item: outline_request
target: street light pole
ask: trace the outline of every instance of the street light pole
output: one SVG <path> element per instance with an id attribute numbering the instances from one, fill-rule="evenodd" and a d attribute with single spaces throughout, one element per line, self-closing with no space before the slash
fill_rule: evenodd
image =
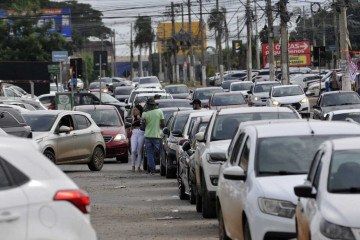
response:
<path id="1" fill-rule="evenodd" d="M 349 68 L 349 64 L 348 41 L 349 41 L 347 23 L 347 7 L 345 1 L 341 1 L 337 2 L 340 4 L 340 15 L 339 19 L 340 39 L 340 47 L 341 57 L 342 79 L 342 90 L 347 90 L 347 91 L 351 90 L 351 84 Z"/>

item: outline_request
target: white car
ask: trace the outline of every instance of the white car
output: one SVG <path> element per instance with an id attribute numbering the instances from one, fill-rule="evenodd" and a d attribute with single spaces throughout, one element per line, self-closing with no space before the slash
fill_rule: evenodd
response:
<path id="1" fill-rule="evenodd" d="M 36 145 L 32 141 L 13 137 L 0 137 L 0 233 L 1 239 L 42 239 L 55 240 L 68 239 L 79 240 L 86 239 L 93 240 L 97 239 L 96 233 L 90 222 L 89 210 L 90 200 L 88 194 L 80 189 L 71 179 L 39 152 Z"/>
<path id="2" fill-rule="evenodd" d="M 236 91 L 240 91 L 247 100 L 248 98 L 248 90 L 249 92 L 252 86 L 253 86 L 253 82 L 251 81 L 244 81 L 240 82 L 234 82 L 230 84 L 230 86 L 229 91 L 231 92 Z"/>
<path id="3" fill-rule="evenodd" d="M 162 86 L 157 76 L 149 76 L 145 77 L 140 77 L 138 83 L 136 84 L 136 88 L 162 88 Z"/>
<path id="4" fill-rule="evenodd" d="M 273 86 L 270 90 L 269 95 L 270 97 L 267 101 L 267 106 L 271 106 L 275 107 L 282 106 L 291 106 L 295 109 L 303 116 L 309 117 L 310 115 L 310 106 L 309 101 L 302 88 L 298 85 L 282 85 L 280 86 Z"/>
<path id="5" fill-rule="evenodd" d="M 323 92 L 325 91 L 325 81 L 322 81 L 321 84 L 319 82 L 315 82 L 308 85 L 306 92 L 306 95 L 311 96 L 318 96 Z"/>
<path id="6" fill-rule="evenodd" d="M 360 109 L 344 109 L 342 110 L 335 110 L 327 113 L 325 117 L 325 120 L 330 121 L 344 121 L 348 120 L 353 121 L 360 123 Z"/>
<path id="7" fill-rule="evenodd" d="M 312 81 L 316 80 L 320 81 L 320 80 L 322 77 L 320 75 L 316 74 L 300 74 L 290 79 L 290 84 L 295 84 L 301 86 L 303 90 L 306 86 L 307 88 L 307 83 L 308 81 Z"/>
<path id="8" fill-rule="evenodd" d="M 195 151 L 195 164 L 196 186 L 195 192 L 196 198 L 196 209 L 198 212 L 202 212 L 202 216 L 205 218 L 215 217 L 216 213 L 215 200 L 215 195 L 218 183 L 218 177 L 219 169 L 223 161 L 217 158 L 217 153 L 226 151 L 235 132 L 241 122 L 266 119 L 299 119 L 300 117 L 298 113 L 294 110 L 289 108 L 275 108 L 263 107 L 255 108 L 243 107 L 241 108 L 222 109 L 214 112 L 205 132 L 200 132 L 195 135 L 198 144 Z"/>
<path id="9" fill-rule="evenodd" d="M 100 171 L 103 167 L 106 150 L 104 139 L 101 133 L 101 129 L 95 123 L 90 114 L 78 111 L 67 111 L 55 110 L 51 111 L 43 110 L 33 111 L 27 113 L 23 113 L 23 116 L 30 128 L 31 126 L 33 139 L 39 145 L 40 151 L 54 163 L 57 164 L 82 163 L 86 163 L 91 171 Z"/>
<path id="10" fill-rule="evenodd" d="M 326 140 L 359 135 L 360 131 L 360 125 L 347 122 L 333 122 L 298 120 L 280 120 L 276 121 L 260 121 L 256 123 L 249 122 L 240 127 L 230 145 L 227 155 L 227 160 L 220 168 L 217 192 L 216 191 L 220 239 L 228 237 L 232 239 L 291 239 L 296 237 L 295 226 L 295 209 L 297 202 L 297 198 L 294 193 L 294 187 L 303 183 L 314 155 L 320 145 Z"/>
<path id="11" fill-rule="evenodd" d="M 343 138 L 324 142 L 319 148 L 315 155 L 307 178 L 304 184 L 295 187 L 294 190 L 299 199 L 296 209 L 297 240 L 312 239 L 360 239 L 360 223 L 359 218 L 360 212 L 356 205 L 360 200 L 360 138 Z"/>
<path id="12" fill-rule="evenodd" d="M 269 98 L 269 92 L 271 88 L 271 87 L 281 85 L 281 83 L 277 81 L 262 81 L 258 82 L 255 82 L 249 91 L 248 90 L 249 95 L 247 101 L 248 99 L 248 105 L 251 106 L 266 106 L 266 103 Z"/>

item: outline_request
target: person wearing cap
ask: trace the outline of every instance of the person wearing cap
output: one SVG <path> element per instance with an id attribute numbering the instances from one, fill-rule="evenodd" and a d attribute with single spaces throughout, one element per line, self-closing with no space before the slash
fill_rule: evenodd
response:
<path id="1" fill-rule="evenodd" d="M 201 100 L 199 99 L 195 99 L 189 104 L 193 106 L 193 110 L 201 110 Z"/>
<path id="2" fill-rule="evenodd" d="M 147 111 L 142 113 L 142 118 L 144 122 L 145 126 L 145 134 L 144 132 L 145 140 L 145 145 L 147 156 L 147 160 L 148 170 L 151 174 L 155 174 L 155 150 L 160 152 L 161 142 L 161 127 L 165 127 L 164 115 L 161 109 L 157 109 L 154 98 L 149 98 L 146 103 L 147 107 Z"/>

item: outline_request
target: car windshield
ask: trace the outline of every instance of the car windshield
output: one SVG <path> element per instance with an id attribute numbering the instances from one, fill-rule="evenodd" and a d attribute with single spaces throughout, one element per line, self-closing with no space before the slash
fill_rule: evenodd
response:
<path id="1" fill-rule="evenodd" d="M 106 83 L 112 83 L 112 79 L 110 78 L 103 78 L 99 81 L 101 82 Z"/>
<path id="2" fill-rule="evenodd" d="M 179 111 L 176 109 L 171 109 L 173 110 L 168 110 L 164 111 L 163 109 L 164 118 L 165 122 L 167 122 L 171 115 L 176 111 Z"/>
<path id="3" fill-rule="evenodd" d="M 336 193 L 359 194 L 360 192 L 360 150 L 346 150 L 341 151 L 334 151 L 331 161 L 328 179 L 328 192 L 332 193 Z"/>
<path id="4" fill-rule="evenodd" d="M 120 87 L 118 88 L 116 88 L 115 91 L 115 95 L 130 95 L 130 94 L 133 89 L 134 88 Z"/>
<path id="5" fill-rule="evenodd" d="M 162 92 L 162 93 L 165 91 L 152 91 L 150 88 L 149 91 L 141 91 L 143 92 L 136 91 L 132 91 L 129 98 L 129 103 L 132 103 L 137 95 L 137 94 L 146 93 L 153 93 L 155 95 L 157 93 Z"/>
<path id="6" fill-rule="evenodd" d="M 89 85 L 89 89 L 96 89 L 100 88 L 100 82 L 93 82 Z M 106 83 L 102 82 L 101 83 L 101 88 L 106 88 Z"/>
<path id="7" fill-rule="evenodd" d="M 243 122 L 257 120 L 283 119 L 298 119 L 298 115 L 296 113 L 290 112 L 255 112 L 251 113 L 244 113 L 230 114 L 218 115 L 215 120 L 211 135 L 211 141 L 227 140 L 232 138 L 236 131 L 240 123 Z"/>
<path id="8" fill-rule="evenodd" d="M 360 98 L 358 94 L 354 92 L 347 92 L 345 93 L 341 93 L 327 94 L 323 96 L 322 104 L 321 105 L 322 107 L 333 106 L 345 105 L 360 104 Z"/>
<path id="9" fill-rule="evenodd" d="M 279 83 L 268 83 L 266 84 L 259 84 L 255 85 L 254 91 L 255 93 L 262 92 L 269 92 L 272 86 L 277 86 L 281 84 Z"/>
<path id="10" fill-rule="evenodd" d="M 231 84 L 231 86 L 230 90 L 233 91 L 241 91 L 250 90 L 250 89 L 253 84 L 254 83 L 243 83 L 239 84 Z"/>
<path id="11" fill-rule="evenodd" d="M 172 126 L 172 127 L 171 131 L 175 131 L 174 130 L 183 132 L 183 130 L 185 126 L 187 120 L 190 114 L 191 113 L 186 113 L 188 114 L 179 114 L 175 117 L 174 122 Z"/>
<path id="12" fill-rule="evenodd" d="M 259 177 L 260 176 L 289 175 L 294 174 L 307 174 L 314 156 L 320 144 L 329 139 L 340 138 L 345 136 L 343 135 L 309 135 L 307 136 L 296 136 L 276 137 L 272 137 L 260 139 L 257 145 L 257 150 L 255 165 L 256 171 Z"/>
<path id="13" fill-rule="evenodd" d="M 30 126 L 33 132 L 49 132 L 54 123 L 57 117 L 56 115 L 50 115 L 28 114 L 23 114 L 23 116 L 28 125 Z"/>
<path id="14" fill-rule="evenodd" d="M 106 93 L 102 93 L 101 95 L 101 99 L 102 103 L 119 103 L 119 101 L 113 97 Z M 100 99 L 100 93 L 98 92 L 93 92 L 94 95 Z"/>
<path id="15" fill-rule="evenodd" d="M 139 84 L 148 84 L 155 83 L 159 83 L 159 80 L 155 77 L 150 77 L 148 78 L 142 78 L 139 80 Z"/>
<path id="16" fill-rule="evenodd" d="M 168 100 L 170 101 L 161 101 L 157 102 L 158 104 L 158 108 L 176 107 L 184 107 L 189 108 L 191 107 L 190 102 L 189 100 L 179 101 L 172 101 Z"/>
<path id="17" fill-rule="evenodd" d="M 207 89 L 201 90 L 196 91 L 194 95 L 194 99 L 202 99 L 200 100 L 209 99 L 212 95 L 213 93 L 218 92 L 223 92 L 223 89 L 221 88 L 211 88 Z"/>
<path id="18" fill-rule="evenodd" d="M 334 121 L 344 121 L 348 118 L 349 118 L 359 123 L 360 123 L 360 112 L 351 112 L 349 113 L 335 114 L 332 119 Z"/>
<path id="19" fill-rule="evenodd" d="M 136 95 L 134 102 L 137 103 L 146 102 L 149 98 L 153 98 L 155 94 L 154 92 L 154 95 L 139 96 L 139 95 L 140 94 Z M 171 96 L 167 94 L 162 95 L 158 94 L 160 95 L 160 99 L 171 99 Z"/>
<path id="20" fill-rule="evenodd" d="M 165 88 L 168 93 L 174 94 L 189 93 L 189 90 L 187 86 L 168 86 Z"/>
<path id="21" fill-rule="evenodd" d="M 121 121 L 120 123 L 119 115 L 118 115 L 116 110 L 112 109 L 80 109 L 80 111 L 85 112 L 90 114 L 92 118 L 99 127 L 117 127 L 122 126 Z"/>
<path id="22" fill-rule="evenodd" d="M 302 90 L 299 86 L 294 86 L 290 87 L 284 87 L 274 88 L 273 91 L 272 96 L 275 97 L 280 97 L 291 96 L 302 95 L 304 94 Z"/>
<path id="23" fill-rule="evenodd" d="M 245 99 L 241 93 L 237 94 L 233 94 L 219 95 L 215 95 L 212 97 L 211 104 L 213 106 L 220 106 L 235 105 L 239 105 L 246 104 L 246 100 Z"/>

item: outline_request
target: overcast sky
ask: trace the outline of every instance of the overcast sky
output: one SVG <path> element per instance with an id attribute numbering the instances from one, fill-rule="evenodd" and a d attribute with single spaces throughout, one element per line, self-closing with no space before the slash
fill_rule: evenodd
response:
<path id="1" fill-rule="evenodd" d="M 154 29 L 158 23 L 164 21 L 170 21 L 169 17 L 165 15 L 166 10 L 166 6 L 170 6 L 172 0 L 78 0 L 79 3 L 83 3 L 90 4 L 93 8 L 102 12 L 104 17 L 103 21 L 107 27 L 116 31 L 116 56 L 125 56 L 130 55 L 130 27 L 138 15 L 145 15 L 152 16 L 153 25 Z M 227 20 L 230 31 L 230 41 L 237 38 L 237 19 L 239 19 L 239 28 L 242 30 L 240 34 L 245 41 L 246 32 L 245 21 L 245 9 L 244 4 L 247 0 L 219 0 L 219 5 L 227 8 Z M 332 2 L 331 0 L 289 0 L 289 11 L 295 12 L 292 18 L 292 23 L 288 24 L 295 26 L 295 21 L 303 5 L 305 8 L 305 13 L 309 16 L 311 2 L 320 2 L 322 6 L 326 6 Z M 265 0 L 257 0 L 257 5 L 258 27 L 259 31 L 263 28 L 266 19 L 264 11 Z M 193 6 L 191 15 L 192 21 L 199 21 L 199 5 L 198 0 L 190 0 Z M 206 21 L 208 14 L 215 5 L 215 0 L 203 0 L 204 11 L 204 20 Z M 207 30 L 208 46 L 214 46 L 214 33 Z M 184 12 L 187 14 L 187 0 L 173 0 L 174 3 L 184 3 Z M 181 22 L 181 11 L 175 21 Z M 184 21 L 188 21 L 187 15 Z M 275 25 L 279 22 L 276 19 Z M 139 54 L 136 50 L 135 54 Z M 274 4 L 276 1 L 272 1 Z"/>

